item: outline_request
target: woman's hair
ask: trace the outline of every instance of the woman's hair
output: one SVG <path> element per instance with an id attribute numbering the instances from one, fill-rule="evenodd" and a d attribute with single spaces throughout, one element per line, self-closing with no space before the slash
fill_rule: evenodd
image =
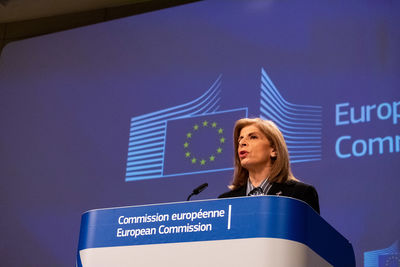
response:
<path id="1" fill-rule="evenodd" d="M 231 185 L 229 186 L 232 190 L 237 188 L 246 184 L 249 174 L 247 170 L 241 166 L 240 160 L 237 152 L 239 144 L 238 139 L 243 128 L 250 125 L 255 125 L 266 137 L 270 143 L 271 147 L 276 151 L 276 157 L 271 158 L 272 164 L 268 182 L 273 182 L 282 183 L 288 180 L 296 180 L 291 171 L 290 168 L 289 156 L 285 140 L 282 134 L 276 125 L 276 124 L 269 120 L 263 120 L 259 118 L 250 119 L 248 118 L 239 119 L 235 124 L 234 129 L 234 177 Z"/>

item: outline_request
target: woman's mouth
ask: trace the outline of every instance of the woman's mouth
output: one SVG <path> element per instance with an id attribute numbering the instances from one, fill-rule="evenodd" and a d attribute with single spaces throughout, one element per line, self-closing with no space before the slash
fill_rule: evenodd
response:
<path id="1" fill-rule="evenodd" d="M 239 152 L 239 157 L 240 159 L 244 158 L 248 155 L 248 151 L 243 150 Z"/>

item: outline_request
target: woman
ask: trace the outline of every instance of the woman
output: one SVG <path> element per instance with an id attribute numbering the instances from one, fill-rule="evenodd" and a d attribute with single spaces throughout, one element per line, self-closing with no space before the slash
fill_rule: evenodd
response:
<path id="1" fill-rule="evenodd" d="M 276 125 L 271 121 L 263 120 L 259 118 L 251 119 L 245 118 L 237 121 L 234 128 L 235 165 L 234 178 L 232 184 L 228 187 L 232 190 L 219 196 L 219 198 L 238 197 L 252 195 L 275 195 L 291 197 L 301 200 L 309 204 L 315 211 L 319 213 L 319 206 L 318 195 L 314 187 L 298 181 L 293 175 L 290 169 L 289 157 L 287 147 L 282 134 Z"/>

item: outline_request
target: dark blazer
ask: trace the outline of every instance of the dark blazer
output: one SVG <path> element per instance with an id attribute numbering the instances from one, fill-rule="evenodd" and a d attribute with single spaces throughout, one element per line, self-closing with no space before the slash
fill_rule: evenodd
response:
<path id="1" fill-rule="evenodd" d="M 277 195 L 290 197 L 301 200 L 309 204 L 318 214 L 320 213 L 318 195 L 316 190 L 313 186 L 297 181 L 291 180 L 284 183 L 275 183 L 274 182 L 267 195 Z M 233 190 L 227 192 L 220 195 L 218 198 L 224 198 L 239 197 L 246 196 L 246 192 L 247 184 L 245 185 Z"/>

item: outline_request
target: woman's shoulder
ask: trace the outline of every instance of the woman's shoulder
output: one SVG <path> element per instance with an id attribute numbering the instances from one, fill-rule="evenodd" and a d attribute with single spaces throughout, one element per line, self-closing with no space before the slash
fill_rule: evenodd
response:
<path id="1" fill-rule="evenodd" d="M 220 198 L 225 198 L 238 197 L 245 196 L 246 194 L 246 186 L 244 185 L 237 188 L 224 193 L 217 197 Z"/>
<path id="2" fill-rule="evenodd" d="M 315 190 L 314 186 L 311 185 L 298 180 L 291 179 L 289 180 L 284 183 L 285 185 L 301 189 L 304 189 L 311 188 Z"/>
<path id="3" fill-rule="evenodd" d="M 319 213 L 320 213 L 319 204 L 319 199 L 317 191 L 314 186 L 311 185 L 297 180 L 289 180 L 282 184 L 287 189 L 282 191 L 287 191 L 284 195 L 299 199 L 308 203 L 313 209 Z"/>

